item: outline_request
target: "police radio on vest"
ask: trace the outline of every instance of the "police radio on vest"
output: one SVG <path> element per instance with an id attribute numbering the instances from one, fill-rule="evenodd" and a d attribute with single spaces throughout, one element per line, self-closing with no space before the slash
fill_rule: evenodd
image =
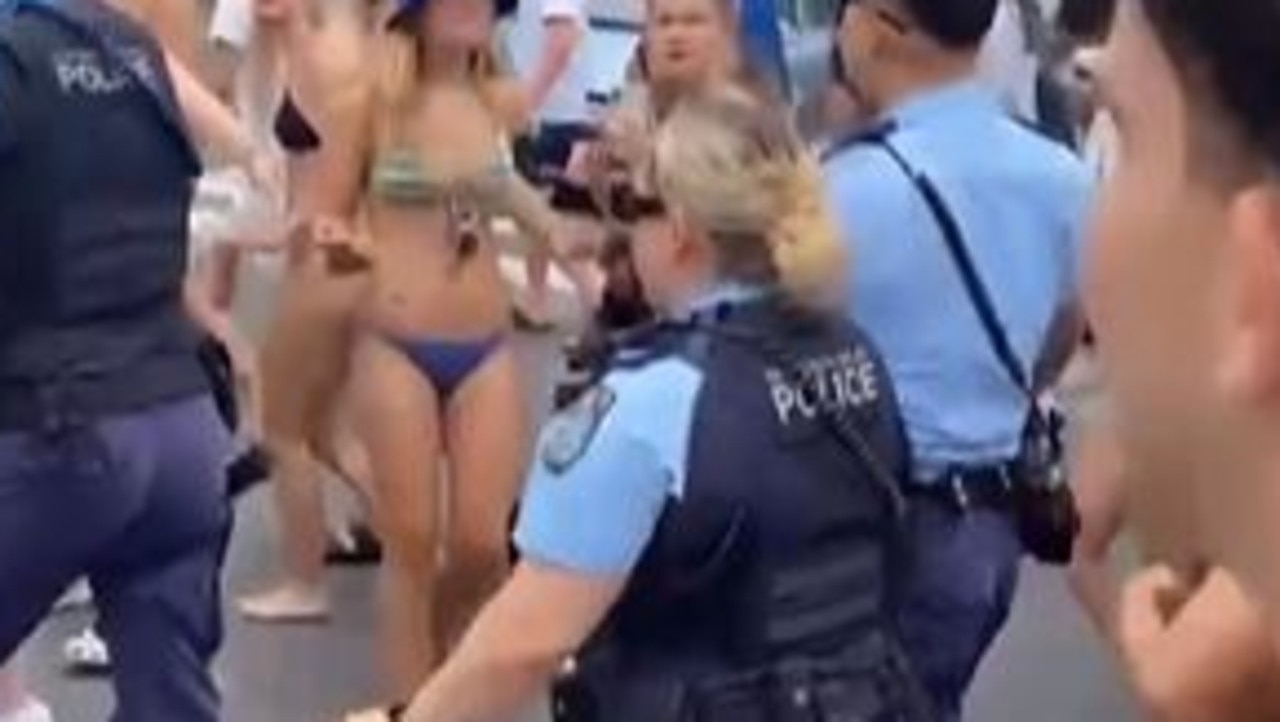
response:
<path id="1" fill-rule="evenodd" d="M 880 393 L 874 364 L 865 349 L 860 348 L 855 351 L 846 350 L 839 353 L 803 360 L 799 365 L 809 391 L 805 392 L 782 371 L 772 367 L 766 370 L 766 380 L 770 387 L 772 399 L 780 423 L 787 426 L 797 419 L 807 421 L 815 419 L 820 409 L 836 411 L 861 408 L 877 402 Z"/>

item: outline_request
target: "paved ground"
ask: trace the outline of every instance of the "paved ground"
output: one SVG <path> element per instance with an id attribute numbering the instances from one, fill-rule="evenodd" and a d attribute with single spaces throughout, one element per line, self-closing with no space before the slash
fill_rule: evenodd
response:
<path id="1" fill-rule="evenodd" d="M 229 615 L 230 635 L 218 670 L 227 696 L 226 722 L 328 722 L 340 711 L 369 702 L 375 682 L 371 661 L 371 572 L 339 571 L 333 577 L 337 613 L 331 626 L 316 628 L 252 627 Z M 1126 722 L 1136 719 L 1109 661 L 1075 607 L 1059 574 L 1028 568 L 1013 620 L 995 652 L 990 656 L 973 693 L 968 718 L 974 722 Z M 52 702 L 60 722 L 99 722 L 108 718 L 109 694 L 102 682 L 68 679 L 59 673 L 57 650 L 64 636 L 83 623 L 83 616 L 68 615 L 52 619 L 34 640 L 24 661 L 36 690 Z M 228 590 L 232 595 L 250 588 L 270 571 L 272 529 L 264 495 L 259 493 L 243 503 L 228 573 Z M 553 346 L 551 342 L 524 340 L 521 347 L 542 402 L 549 379 Z M 265 301 L 258 297 L 249 304 L 259 312 Z M 523 722 L 534 722 L 544 718 L 533 712 Z"/>

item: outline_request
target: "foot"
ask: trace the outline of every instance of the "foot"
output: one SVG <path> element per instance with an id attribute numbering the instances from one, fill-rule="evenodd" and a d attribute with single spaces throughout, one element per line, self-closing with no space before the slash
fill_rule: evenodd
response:
<path id="1" fill-rule="evenodd" d="M 111 667 L 111 660 L 107 644 L 96 632 L 93 628 L 89 627 L 66 641 L 63 647 L 63 660 L 68 672 L 73 674 L 95 676 L 109 674 Z"/>
<path id="2" fill-rule="evenodd" d="M 333 565 L 349 565 L 354 566 L 375 565 L 381 562 L 382 556 L 381 544 L 371 529 L 362 524 L 353 524 L 332 535 L 326 554 L 326 563 Z"/>
<path id="3" fill-rule="evenodd" d="M 259 594 L 243 597 L 238 602 L 237 607 L 242 616 L 249 621 L 268 624 L 277 623 L 287 624 L 294 623 L 319 623 L 327 620 L 330 612 L 327 595 L 323 591 L 292 583 L 288 583 Z"/>
<path id="4" fill-rule="evenodd" d="M 53 722 L 53 717 L 49 708 L 40 701 L 34 698 L 29 698 L 13 710 L 5 711 L 0 711 L 0 722 Z"/>

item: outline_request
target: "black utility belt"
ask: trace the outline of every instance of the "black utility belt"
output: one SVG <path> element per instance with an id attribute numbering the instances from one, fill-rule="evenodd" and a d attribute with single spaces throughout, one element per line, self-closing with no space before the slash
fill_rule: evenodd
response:
<path id="1" fill-rule="evenodd" d="M 978 510 L 1014 511 L 1019 499 L 1018 490 L 1021 482 L 1022 468 L 1016 461 L 983 466 L 953 468 L 931 481 L 906 484 L 905 491 L 908 497 L 933 501 L 961 513 Z"/>
<path id="2" fill-rule="evenodd" d="M 888 650 L 882 643 L 873 650 L 861 648 L 849 654 L 822 658 L 803 658 L 787 660 L 765 669 L 694 686 L 687 690 L 685 718 L 694 722 L 817 722 L 834 719 L 868 722 L 884 719 L 892 713 L 899 719 L 914 719 L 906 714 L 904 679 Z"/>
<path id="3" fill-rule="evenodd" d="M 31 379 L 0 376 L 0 432 L 56 432 L 89 423 L 104 417 L 136 412 L 157 405 L 208 392 L 209 382 L 193 355 L 189 357 L 170 356 L 139 362 L 126 368 L 103 373 L 46 379 Z"/>

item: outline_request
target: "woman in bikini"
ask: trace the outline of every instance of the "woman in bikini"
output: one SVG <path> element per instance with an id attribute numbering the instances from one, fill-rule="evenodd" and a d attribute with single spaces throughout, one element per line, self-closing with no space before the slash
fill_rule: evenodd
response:
<path id="1" fill-rule="evenodd" d="M 526 102 L 515 84 L 497 76 L 491 56 L 496 18 L 515 3 L 468 0 L 398 0 L 371 56 L 372 75 L 362 92 L 330 105 L 321 133 L 326 138 L 325 155 L 342 162 L 353 199 L 361 198 L 363 223 L 353 230 L 339 223 L 316 231 L 332 262 L 350 267 L 362 259 L 372 266 L 371 282 L 360 309 L 352 379 L 358 425 L 372 462 L 375 523 L 385 547 L 381 583 L 381 648 L 388 671 L 391 699 L 404 699 L 438 663 L 480 603 L 505 575 L 507 524 L 529 445 L 530 431 L 525 389 L 510 338 L 509 295 L 501 276 L 489 222 L 498 215 L 513 217 L 528 239 L 550 249 L 559 224 L 538 193 L 514 172 L 506 139 L 527 121 Z"/>
<path id="2" fill-rule="evenodd" d="M 352 315 L 364 280 L 362 274 L 335 273 L 322 254 L 299 244 L 289 249 L 274 316 L 261 353 L 264 432 L 275 470 L 275 503 L 280 522 L 283 552 L 283 579 L 264 592 L 241 599 L 239 609 L 249 619 L 262 622 L 323 621 L 329 614 L 329 601 L 324 582 L 324 567 L 328 542 L 323 480 L 327 470 L 358 489 L 365 477 L 362 453 L 348 430 L 343 411 L 350 348 Z M 308 84 L 320 86 L 309 93 L 326 97 L 349 84 L 362 61 L 373 4 L 366 0 L 327 0 L 312 7 L 298 0 L 254 0 L 255 39 L 245 53 L 246 79 L 241 88 L 249 116 L 256 116 L 288 159 L 290 188 L 289 213 L 295 217 L 345 217 L 354 212 L 354 203 L 326 165 L 327 140 L 297 98 Z"/>

